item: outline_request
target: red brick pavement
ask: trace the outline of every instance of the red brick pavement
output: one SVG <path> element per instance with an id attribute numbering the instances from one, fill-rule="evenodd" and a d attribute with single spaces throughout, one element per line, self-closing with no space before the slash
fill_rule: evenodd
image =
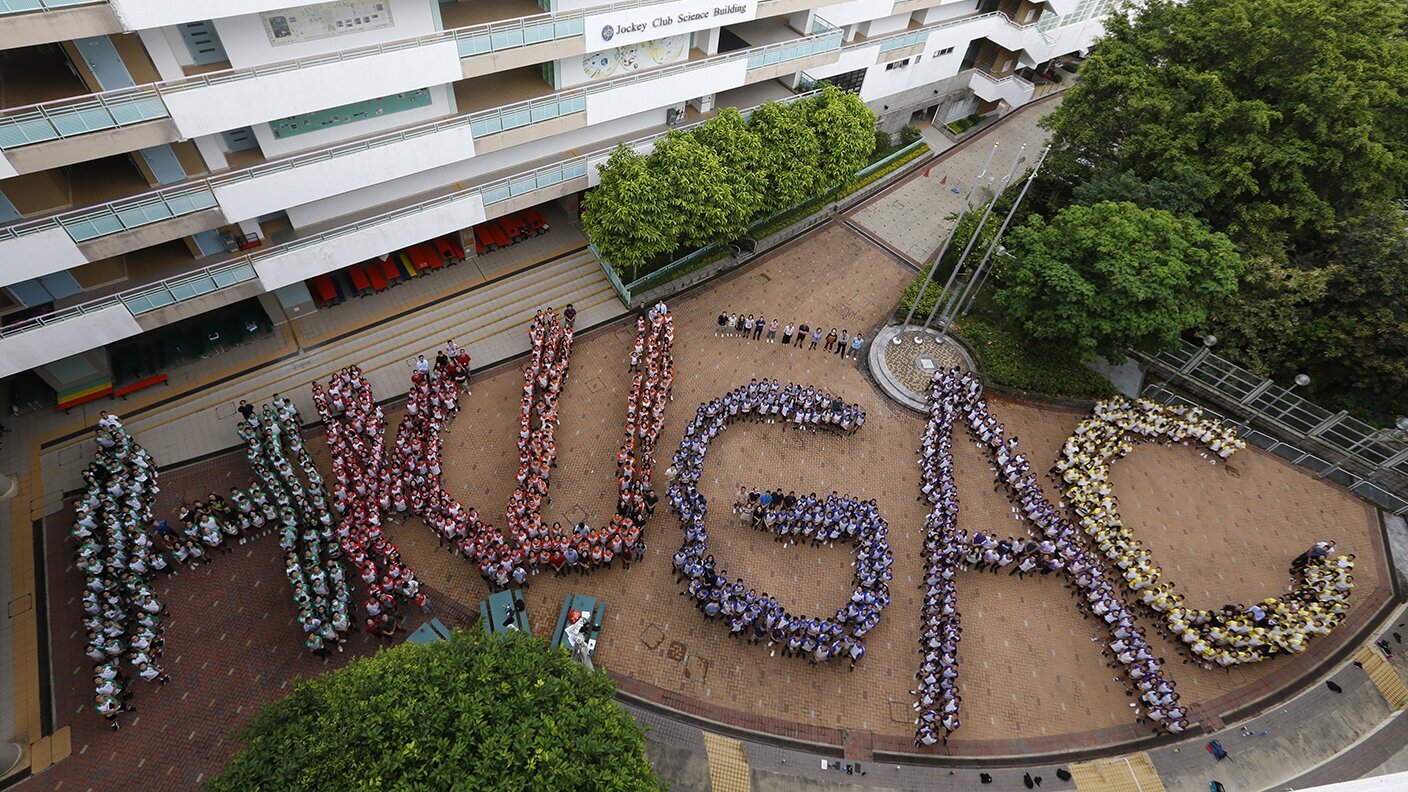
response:
<path id="1" fill-rule="evenodd" d="M 677 398 L 669 413 L 661 447 L 672 450 L 694 405 L 755 375 L 818 384 L 866 407 L 872 419 L 855 437 L 783 435 L 773 427 L 735 426 L 714 442 L 701 488 L 715 503 L 711 533 L 720 561 L 804 610 L 832 606 L 848 593 L 850 553 L 840 549 L 782 548 L 765 536 L 727 525 L 727 499 L 738 483 L 834 490 L 878 499 L 890 526 L 897 567 L 893 602 L 869 638 L 867 659 L 853 674 L 836 665 L 816 669 L 725 638 L 725 629 L 702 618 L 679 593 L 668 562 L 679 541 L 678 524 L 664 511 L 647 527 L 648 557 L 629 572 L 608 569 L 589 577 L 533 579 L 527 598 L 535 635 L 550 632 L 564 593 L 575 591 L 604 597 L 608 612 L 597 657 L 623 690 L 709 719 L 802 740 L 846 746 L 852 753 L 912 751 L 908 690 L 917 661 L 920 506 L 913 457 L 922 419 L 887 402 L 853 365 L 831 355 L 712 336 L 713 317 L 721 308 L 870 328 L 881 322 L 911 273 L 849 233 L 834 226 L 677 302 Z M 350 653 L 325 662 L 303 651 L 275 540 L 265 536 L 196 571 L 184 571 L 160 587 L 171 610 L 165 660 L 173 680 L 166 688 L 138 685 L 135 714 L 114 735 L 91 710 L 77 604 L 82 579 L 72 571 L 65 512 L 47 521 L 56 723 L 72 725 L 74 756 L 27 784 L 56 789 L 188 789 L 217 771 L 236 747 L 232 733 L 296 677 L 317 674 L 345 662 Z M 1374 513 L 1350 495 L 1270 456 L 1249 448 L 1229 474 L 1184 449 L 1136 449 L 1114 472 L 1125 516 L 1194 599 L 1246 601 L 1284 584 L 1288 560 L 1315 539 L 1330 535 L 1362 561 L 1350 628 L 1363 623 L 1387 597 L 1387 563 Z M 974 574 L 960 578 L 966 723 L 948 749 L 953 755 L 993 756 L 1109 745 L 1150 734 L 1132 722 L 1127 700 L 1059 582 Z M 628 385 L 623 365 L 631 330 L 620 324 L 580 338 L 564 400 L 550 518 L 602 520 L 613 503 L 612 464 Z M 447 443 L 447 487 L 498 524 L 516 463 L 511 426 L 521 382 L 515 363 L 478 375 Z M 1351 634 L 1345 627 L 1303 656 L 1215 674 L 1173 665 L 1184 698 L 1204 712 L 1224 712 L 1292 684 Z M 438 549 L 428 528 L 414 521 L 389 531 L 425 582 L 442 618 L 467 624 L 486 588 L 468 564 Z M 987 463 L 968 442 L 954 444 L 965 529 L 1019 531 L 1006 500 L 993 493 Z M 1034 460 L 1051 459 L 1082 413 L 995 397 L 994 408 Z M 163 474 L 160 509 L 213 490 L 224 492 L 248 473 L 237 453 Z M 375 651 L 375 643 L 361 635 L 350 643 L 353 654 Z"/>

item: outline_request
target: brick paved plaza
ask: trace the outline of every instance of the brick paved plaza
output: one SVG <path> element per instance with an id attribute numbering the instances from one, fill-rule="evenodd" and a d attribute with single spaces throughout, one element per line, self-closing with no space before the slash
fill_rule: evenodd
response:
<path id="1" fill-rule="evenodd" d="M 697 404 L 758 376 L 816 385 L 864 406 L 871 419 L 854 437 L 801 435 L 762 425 L 735 425 L 712 444 L 700 489 L 711 501 L 711 549 L 729 573 L 781 597 L 793 612 L 831 611 L 850 594 L 850 551 L 780 546 L 764 535 L 730 524 L 728 504 L 739 484 L 876 498 L 889 525 L 895 560 L 892 602 L 867 640 L 868 655 L 852 674 L 841 664 L 817 668 L 732 639 L 693 608 L 672 576 L 670 556 L 680 545 L 679 523 L 663 506 L 647 528 L 648 558 L 636 566 L 563 579 L 539 575 L 527 592 L 534 634 L 550 634 L 564 594 L 577 591 L 605 599 L 608 608 L 596 659 L 629 692 L 735 725 L 837 744 L 860 735 L 877 749 L 912 750 L 911 682 L 917 667 L 923 509 L 918 502 L 916 452 L 923 419 L 888 402 L 852 360 L 821 352 L 713 336 L 714 317 L 725 310 L 873 334 L 914 272 L 835 223 L 790 248 L 675 301 L 677 387 L 660 447 L 672 452 Z M 65 511 L 48 520 L 50 621 L 59 720 L 73 725 L 73 756 L 36 781 L 52 789 L 184 789 L 216 772 L 236 746 L 231 734 L 261 701 L 279 696 L 289 678 L 334 667 L 303 651 L 275 539 L 267 536 L 161 585 L 171 612 L 166 661 L 173 681 L 165 688 L 137 686 L 137 713 L 114 735 L 88 706 L 89 667 L 76 632 L 81 577 L 71 566 Z M 1170 671 L 1195 714 L 1222 712 L 1294 681 L 1347 636 L 1385 598 L 1386 570 L 1377 517 L 1363 502 L 1251 447 L 1226 466 L 1212 466 L 1188 448 L 1138 447 L 1113 472 L 1125 519 L 1194 604 L 1207 607 L 1258 600 L 1285 590 L 1290 559 L 1320 538 L 1359 558 L 1351 623 L 1301 657 L 1211 673 L 1182 665 L 1169 647 Z M 1153 733 L 1135 723 L 1129 700 L 1059 581 L 968 573 L 959 580 L 965 639 L 961 647 L 964 723 L 946 752 L 970 756 L 1046 751 L 1116 742 Z M 615 500 L 614 457 L 624 416 L 630 331 L 619 322 L 578 339 L 562 405 L 558 467 L 545 519 L 602 524 Z M 511 363 L 476 377 L 446 445 L 445 486 L 497 526 L 518 465 L 513 435 L 522 375 Z M 390 531 L 446 621 L 464 623 L 488 589 L 468 563 L 439 549 L 431 531 L 415 519 Z M 1009 534 L 1023 529 L 992 485 L 992 474 L 970 442 L 955 443 L 963 528 Z M 1042 470 L 1084 413 L 993 398 L 994 409 Z M 242 457 L 230 456 L 164 474 L 161 507 L 247 478 Z M 359 653 L 376 647 L 362 635 L 350 644 Z"/>

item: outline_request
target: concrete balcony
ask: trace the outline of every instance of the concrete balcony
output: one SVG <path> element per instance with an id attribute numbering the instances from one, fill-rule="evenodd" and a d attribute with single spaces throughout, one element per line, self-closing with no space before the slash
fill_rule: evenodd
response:
<path id="1" fill-rule="evenodd" d="M 301 155 L 261 163 L 233 171 L 0 229 L 0 257 L 44 251 L 49 273 L 131 251 L 460 162 L 476 156 L 585 127 L 762 82 L 836 60 L 840 51 L 840 30 L 822 26 L 812 35 L 766 33 L 773 43 L 691 61 L 466 114 Z M 496 81 L 499 93 L 531 95 L 547 87 L 530 70 L 519 73 L 520 80 Z M 456 90 L 481 101 L 494 95 L 462 83 Z M 36 276 L 33 272 L 0 276 L 0 285 Z"/>
<path id="2" fill-rule="evenodd" d="M 492 174 L 480 185 L 435 196 L 421 196 L 417 202 L 390 210 L 372 210 L 367 217 L 320 230 L 312 228 L 304 237 L 264 250 L 218 262 L 189 273 L 130 288 L 0 330 L 0 378 L 82 352 L 361 261 L 589 188 L 599 181 L 597 166 L 607 161 L 614 144 L 581 156 L 547 161 L 506 175 Z M 635 149 L 647 154 L 664 132 L 627 142 Z M 787 99 L 775 89 L 759 86 L 746 89 L 749 93 Z"/>
<path id="3" fill-rule="evenodd" d="M 1001 77 L 994 77 L 980 71 L 974 71 L 971 76 L 969 86 L 980 100 L 991 102 L 1005 102 L 1009 108 L 1020 107 L 1032 99 L 1036 87 L 1030 82 L 1014 74 Z"/>
<path id="4" fill-rule="evenodd" d="M 183 23 L 266 12 L 288 7 L 286 0 L 107 0 L 117 18 L 126 30 L 132 31 L 163 27 Z"/>
<path id="5" fill-rule="evenodd" d="M 38 44 L 58 42 L 122 32 L 123 28 L 107 0 L 0 0 L 0 50 L 16 48 Z"/>

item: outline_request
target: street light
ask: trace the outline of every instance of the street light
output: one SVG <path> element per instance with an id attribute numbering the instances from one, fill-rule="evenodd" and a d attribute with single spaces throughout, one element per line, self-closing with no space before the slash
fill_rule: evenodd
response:
<path id="1" fill-rule="evenodd" d="M 1357 440 L 1340 459 L 1324 471 L 1316 476 L 1323 479 L 1339 469 L 1362 448 L 1372 443 L 1390 439 L 1404 442 L 1408 442 L 1408 416 L 1400 416 L 1396 418 L 1394 427 L 1382 428 Z M 1375 465 L 1369 475 L 1373 475 L 1381 465 Z"/>
<path id="2" fill-rule="evenodd" d="M 1239 430 L 1245 432 L 1250 425 L 1253 419 L 1260 417 L 1266 418 L 1273 407 L 1298 387 L 1302 387 L 1311 383 L 1311 378 L 1303 373 L 1299 373 L 1294 376 L 1292 384 L 1286 388 L 1283 394 L 1272 399 L 1262 411 L 1254 411 L 1250 417 L 1239 423 Z M 1284 417 L 1285 413 L 1289 411 L 1289 407 L 1285 412 L 1281 413 L 1281 417 Z"/>

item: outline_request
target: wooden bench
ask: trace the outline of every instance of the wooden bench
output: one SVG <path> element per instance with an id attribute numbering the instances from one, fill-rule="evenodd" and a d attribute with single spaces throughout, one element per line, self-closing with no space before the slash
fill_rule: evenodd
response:
<path id="1" fill-rule="evenodd" d="M 604 613 L 604 602 L 589 596 L 568 594 L 565 598 L 552 637 L 552 646 L 568 649 L 565 643 L 565 632 L 568 625 L 567 620 L 570 611 L 575 609 L 582 613 L 590 622 L 590 626 L 582 630 L 582 634 L 587 640 L 587 655 L 592 656 L 600 632 Z"/>
<path id="2" fill-rule="evenodd" d="M 480 612 L 484 629 L 491 635 L 504 633 L 516 628 L 525 634 L 532 635 L 528 620 L 526 607 L 521 589 L 511 589 L 491 594 L 489 598 L 480 602 Z"/>
<path id="3" fill-rule="evenodd" d="M 117 397 L 121 397 L 125 400 L 127 395 L 145 388 L 160 384 L 169 384 L 168 375 L 165 373 L 160 373 L 127 384 L 113 390 L 112 396 Z"/>

